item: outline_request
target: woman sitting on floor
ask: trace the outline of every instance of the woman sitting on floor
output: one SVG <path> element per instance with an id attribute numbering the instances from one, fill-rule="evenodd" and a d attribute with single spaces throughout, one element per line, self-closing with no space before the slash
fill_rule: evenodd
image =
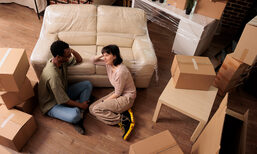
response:
<path id="1" fill-rule="evenodd" d="M 124 130 L 123 139 L 126 140 L 130 134 L 135 125 L 134 120 L 133 114 L 131 108 L 133 104 L 136 97 L 136 88 L 132 77 L 129 71 L 126 66 L 122 64 L 122 60 L 118 46 L 114 45 L 107 45 L 102 50 L 102 55 L 94 57 L 94 63 L 98 65 L 105 65 L 106 67 L 108 77 L 110 82 L 114 88 L 114 91 L 90 105 L 89 110 L 91 114 L 101 121 L 109 125 L 118 125 Z"/>

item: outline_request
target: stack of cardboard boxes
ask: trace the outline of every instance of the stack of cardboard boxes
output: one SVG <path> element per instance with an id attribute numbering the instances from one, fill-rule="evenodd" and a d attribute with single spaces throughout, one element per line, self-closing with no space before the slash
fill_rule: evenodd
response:
<path id="1" fill-rule="evenodd" d="M 173 82 L 172 86 L 179 91 L 185 91 L 185 97 L 188 97 L 192 98 L 196 96 L 188 96 L 186 91 L 210 91 L 213 82 L 216 75 L 214 68 L 208 57 L 191 56 L 177 55 L 174 58 L 171 70 L 172 75 L 171 82 Z M 168 153 L 181 154 L 184 152 L 180 148 L 175 140 L 169 131 L 165 131 L 150 137 L 131 145 L 129 154 L 154 153 Z M 210 103 L 210 104 L 214 104 L 214 97 Z M 177 110 L 181 112 L 183 111 L 174 107 L 173 109 Z M 217 92 L 217 88 L 215 88 L 215 97 Z M 207 99 L 206 104 L 211 100 Z M 199 99 L 203 99 L 206 97 L 202 97 Z M 174 91 L 170 91 L 171 94 Z M 210 94 L 209 97 L 213 97 Z M 197 99 L 191 100 L 196 101 Z M 184 101 L 180 103 L 185 103 Z"/>
<path id="2" fill-rule="evenodd" d="M 257 31 L 257 16 L 249 22 L 246 25 L 239 41 L 234 52 L 234 53 L 227 55 L 215 79 L 214 85 L 218 88 L 219 88 L 219 95 L 223 95 L 232 88 L 237 85 L 241 78 L 241 75 L 248 70 L 247 68 L 254 65 L 256 63 L 257 55 L 257 45 L 256 41 Z"/>
<path id="3" fill-rule="evenodd" d="M 35 100 L 35 94 L 33 89 L 36 85 L 36 82 L 30 81 L 26 75 L 29 68 L 29 64 L 28 59 L 26 53 L 24 49 L 5 48 L 1 48 L 0 51 L 0 96 L 1 94 L 0 103 L 0 144 L 8 147 L 18 151 L 23 147 L 35 131 L 37 126 L 36 125 L 35 120 L 32 115 L 26 113 L 12 108 L 16 107 L 24 111 L 30 112 L 32 111 L 32 107 L 35 103 L 34 98 Z"/>

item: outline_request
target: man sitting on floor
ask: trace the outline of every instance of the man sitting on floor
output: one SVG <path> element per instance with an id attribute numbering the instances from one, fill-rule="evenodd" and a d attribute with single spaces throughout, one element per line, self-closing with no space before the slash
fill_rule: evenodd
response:
<path id="1" fill-rule="evenodd" d="M 68 44 L 60 40 L 54 42 L 51 46 L 51 51 L 53 58 L 48 61 L 41 75 L 38 88 L 40 108 L 43 114 L 46 114 L 51 117 L 55 118 L 74 124 L 76 130 L 81 134 L 85 135 L 85 130 L 83 126 L 83 110 L 87 109 L 92 89 L 92 85 L 89 81 L 85 81 L 77 83 L 72 85 L 68 85 L 67 78 L 67 67 L 74 64 L 83 62 L 79 53 L 70 48 Z"/>

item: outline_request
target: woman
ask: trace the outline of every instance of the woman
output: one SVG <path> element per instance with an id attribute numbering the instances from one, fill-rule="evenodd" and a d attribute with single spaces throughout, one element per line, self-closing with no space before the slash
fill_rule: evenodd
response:
<path id="1" fill-rule="evenodd" d="M 112 92 L 108 95 L 100 99 L 92 104 L 89 108 L 90 113 L 98 119 L 103 122 L 110 125 L 114 125 L 119 124 L 122 129 L 124 130 L 123 139 L 126 140 L 134 126 L 134 120 L 132 112 L 130 108 L 131 108 L 133 104 L 136 97 L 136 90 L 133 79 L 129 71 L 126 66 L 122 64 L 122 60 L 118 46 L 114 45 L 107 45 L 102 50 L 102 55 L 96 56 L 93 60 L 95 64 L 100 65 L 105 65 L 106 67 L 108 77 L 110 82 L 114 88 L 114 92 Z"/>

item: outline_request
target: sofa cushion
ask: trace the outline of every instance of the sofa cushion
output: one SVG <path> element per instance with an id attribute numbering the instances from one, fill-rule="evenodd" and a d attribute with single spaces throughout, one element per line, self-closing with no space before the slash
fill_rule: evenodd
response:
<path id="1" fill-rule="evenodd" d="M 90 59 L 96 55 L 96 46 L 94 45 L 90 46 L 70 46 L 70 48 L 71 48 L 78 52 L 81 56 L 83 60 L 82 63 L 68 67 L 68 75 L 75 75 L 86 74 L 90 75 L 91 74 L 95 74 L 95 66 Z"/>
<path id="2" fill-rule="evenodd" d="M 105 46 L 111 44 L 115 44 L 121 47 L 127 47 L 131 48 L 134 40 L 135 36 L 134 34 L 116 33 L 110 33 L 101 32 L 97 33 L 97 40 L 96 44 L 100 46 Z"/>
<path id="3" fill-rule="evenodd" d="M 133 34 L 138 35 L 142 35 L 146 34 L 146 19 L 144 11 L 140 9 L 134 8 L 123 7 L 105 6 L 99 6 L 97 9 L 97 32 L 118 33 Z"/>
<path id="4" fill-rule="evenodd" d="M 132 66 L 134 63 L 134 56 L 131 48 L 125 48 L 119 47 L 121 56 L 123 60 L 123 62 L 128 68 L 132 67 Z M 102 66 L 96 65 L 96 74 L 99 75 L 103 75 L 107 74 L 105 66 Z M 104 46 L 98 46 L 97 49 L 97 55 L 101 55 L 102 54 L 101 51 L 103 47 Z"/>
<path id="5" fill-rule="evenodd" d="M 95 45 L 96 43 L 96 33 L 94 32 L 75 32 L 69 31 L 65 31 L 63 32 L 59 32 L 58 35 L 59 40 L 61 40 L 71 45 Z"/>
<path id="6" fill-rule="evenodd" d="M 92 32 L 96 32 L 96 6 L 92 5 L 82 5 L 84 4 L 79 5 L 71 4 L 67 5 L 63 5 L 59 4 L 61 5 L 51 5 L 46 8 L 46 12 L 44 16 L 44 26 L 43 26 L 46 33 L 58 33 L 64 31 L 77 31 Z"/>

